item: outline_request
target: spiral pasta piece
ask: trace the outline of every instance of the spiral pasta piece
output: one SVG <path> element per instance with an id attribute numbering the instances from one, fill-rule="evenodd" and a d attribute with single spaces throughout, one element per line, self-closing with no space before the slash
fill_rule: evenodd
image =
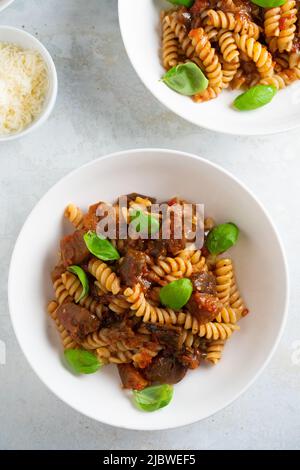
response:
<path id="1" fill-rule="evenodd" d="M 66 208 L 64 212 L 64 216 L 69 220 L 76 229 L 81 229 L 83 226 L 83 217 L 84 217 L 83 213 L 80 208 L 76 206 L 73 204 L 69 204 Z"/>
<path id="2" fill-rule="evenodd" d="M 288 57 L 288 63 L 286 67 L 284 68 L 292 68 L 290 69 L 296 68 L 300 68 L 300 53 L 298 52 L 291 52 Z M 278 63 L 278 59 L 276 59 L 277 61 Z"/>
<path id="3" fill-rule="evenodd" d="M 199 93 L 194 95 L 193 97 L 193 101 L 195 101 L 197 103 L 205 102 L 217 98 L 217 96 L 221 93 L 222 89 L 222 87 L 208 86 L 208 88 L 202 92 Z"/>
<path id="4" fill-rule="evenodd" d="M 59 305 L 58 302 L 54 301 L 50 301 L 48 304 L 47 309 L 48 313 L 54 322 L 58 331 L 60 335 L 61 341 L 64 348 L 65 349 L 75 349 L 79 348 L 79 346 L 68 333 L 60 322 L 57 316 L 56 312 Z"/>
<path id="5" fill-rule="evenodd" d="M 292 54 L 293 53 L 289 54 L 286 52 L 282 53 L 277 53 L 275 60 L 274 70 L 277 72 L 280 72 L 285 69 L 292 68 L 294 68 L 290 66 L 290 56 L 291 58 Z"/>
<path id="6" fill-rule="evenodd" d="M 245 316 L 248 312 L 248 310 L 242 297 L 239 291 L 236 280 L 235 275 L 234 275 L 231 281 L 230 294 L 229 303 L 231 308 L 235 311 L 237 316 L 237 320 L 238 320 L 242 317 L 240 316 Z"/>
<path id="7" fill-rule="evenodd" d="M 123 364 L 132 362 L 132 353 L 129 351 L 119 351 L 114 353 L 107 347 L 100 347 L 95 350 L 97 356 L 103 364 Z"/>
<path id="8" fill-rule="evenodd" d="M 228 306 L 229 307 L 223 307 L 218 315 L 215 320 L 216 322 L 221 323 L 228 323 L 235 324 L 238 320 L 240 316 L 239 315 L 235 310 L 235 309 Z"/>
<path id="9" fill-rule="evenodd" d="M 286 69 L 276 74 L 271 77 L 263 78 L 265 79 L 260 80 L 260 83 L 266 85 L 271 85 L 275 86 L 278 90 L 282 89 L 291 84 L 295 81 L 300 79 L 300 70 L 296 68 L 292 68 L 294 69 Z"/>
<path id="10" fill-rule="evenodd" d="M 92 297 L 88 295 L 84 296 L 79 302 L 79 299 L 82 293 L 82 286 L 78 278 L 73 274 L 69 272 L 66 272 L 61 275 L 61 277 L 63 284 L 71 297 L 78 303 L 83 307 L 89 310 L 99 318 L 103 317 L 102 316 L 103 310 L 103 305 L 98 302 Z"/>
<path id="11" fill-rule="evenodd" d="M 229 338 L 235 330 L 239 330 L 240 329 L 237 325 L 229 323 L 227 323 L 209 322 L 205 324 L 200 326 L 199 335 L 200 337 L 204 337 L 207 339 L 219 340 L 217 339 L 225 340 Z"/>
<path id="12" fill-rule="evenodd" d="M 191 38 L 193 47 L 195 48 L 195 51 L 199 58 L 202 62 L 204 67 L 204 71 L 209 81 L 209 86 L 216 89 L 222 86 L 222 71 L 220 63 L 217 54 L 215 53 L 215 49 L 212 48 L 208 37 L 203 28 L 199 28 L 190 31 L 189 36 Z"/>
<path id="13" fill-rule="evenodd" d="M 234 90 L 238 90 L 242 88 L 245 85 L 246 81 L 246 77 L 244 72 L 241 68 L 239 69 L 238 69 L 230 81 L 230 88 Z M 226 75 L 223 69 L 223 80 L 225 83 L 225 79 Z"/>
<path id="14" fill-rule="evenodd" d="M 233 35 L 232 31 L 221 29 L 218 34 L 218 41 L 221 53 L 222 53 L 225 62 L 234 63 L 238 63 L 239 61 L 239 52 Z"/>
<path id="15" fill-rule="evenodd" d="M 185 260 L 179 256 L 174 258 L 168 257 L 162 258 L 158 260 L 156 265 L 151 266 L 151 269 L 155 274 L 169 282 L 171 282 L 177 279 L 184 277 L 190 277 L 193 272 L 193 267 L 191 262 L 189 259 Z"/>
<path id="16" fill-rule="evenodd" d="M 125 289 L 124 295 L 127 301 L 132 304 L 130 308 L 134 313 L 138 317 L 142 317 L 143 322 L 147 322 L 163 324 L 176 324 L 177 320 L 177 316 L 175 312 L 171 309 L 160 308 L 152 305 L 146 300 L 143 292 L 141 287 L 138 283 L 133 289 L 129 288 Z"/>
<path id="17" fill-rule="evenodd" d="M 251 37 L 258 39 L 260 34 L 260 28 L 254 23 L 241 18 L 233 13 L 229 12 L 224 12 L 221 10 L 212 10 L 212 9 L 207 12 L 208 19 L 207 20 L 207 24 L 215 27 L 216 28 L 232 31 L 235 33 L 246 34 Z"/>
<path id="18" fill-rule="evenodd" d="M 215 365 L 216 364 L 220 361 L 225 344 L 225 340 L 216 340 L 208 343 L 206 351 L 206 355 L 205 359 Z"/>
<path id="19" fill-rule="evenodd" d="M 191 331 L 187 330 L 183 330 L 181 334 L 179 344 L 180 344 L 180 348 L 184 347 L 189 349 L 193 349 L 198 348 L 202 340 L 197 334 L 193 334 Z"/>
<path id="20" fill-rule="evenodd" d="M 276 8 L 265 9 L 264 12 L 264 32 L 266 37 L 278 37 L 280 32 L 279 23 L 279 22 L 281 15 L 281 11 L 280 7 L 274 7 Z"/>
<path id="21" fill-rule="evenodd" d="M 167 70 L 177 65 L 179 61 L 178 52 L 179 44 L 176 36 L 169 23 L 168 16 L 164 16 L 162 19 L 162 59 L 164 68 Z"/>
<path id="22" fill-rule="evenodd" d="M 256 65 L 258 71 L 262 79 L 273 75 L 274 73 L 272 57 L 266 48 L 252 37 L 247 34 L 234 34 L 234 37 L 237 44 L 238 48 L 247 54 L 249 58 L 251 58 Z"/>
<path id="23" fill-rule="evenodd" d="M 117 314 L 122 315 L 129 310 L 130 306 L 130 305 L 126 300 L 125 298 L 113 298 L 110 302 L 108 306 L 109 306 L 109 309 Z"/>
<path id="24" fill-rule="evenodd" d="M 279 52 L 287 51 L 291 51 L 293 44 L 293 40 L 295 35 L 296 27 L 297 16 L 296 1 L 294 0 L 288 0 L 285 4 L 281 6 L 280 11 L 281 9 L 281 17 L 279 21 L 279 25 L 280 29 L 278 40 L 278 46 Z"/>
<path id="25" fill-rule="evenodd" d="M 61 277 L 60 276 L 53 284 L 53 286 L 55 294 L 56 299 L 59 305 L 63 304 L 64 302 L 71 301 L 73 300 L 65 286 L 63 282 Z"/>
<path id="26" fill-rule="evenodd" d="M 223 80 L 223 88 L 227 88 L 232 82 L 236 76 L 240 65 L 239 61 L 231 63 L 229 62 L 224 62 L 224 60 L 222 64 Z"/>
<path id="27" fill-rule="evenodd" d="M 224 306 L 229 305 L 230 292 L 231 282 L 233 275 L 233 268 L 231 259 L 220 259 L 216 262 L 215 267 L 214 274 L 216 278 L 216 286 L 217 296 Z"/>
<path id="28" fill-rule="evenodd" d="M 102 261 L 92 257 L 88 264 L 88 271 L 95 277 L 102 287 L 102 288 L 108 292 L 112 292 L 114 294 L 118 294 L 120 291 L 120 282 L 117 276 L 107 265 L 107 264 Z"/>
<path id="29" fill-rule="evenodd" d="M 177 16 L 176 13 L 166 16 L 166 21 L 167 23 L 175 34 L 178 40 L 180 46 L 184 54 L 187 58 L 192 58 L 195 54 L 195 49 L 192 44 L 192 42 L 187 33 L 186 29 L 182 23 L 178 22 Z"/>

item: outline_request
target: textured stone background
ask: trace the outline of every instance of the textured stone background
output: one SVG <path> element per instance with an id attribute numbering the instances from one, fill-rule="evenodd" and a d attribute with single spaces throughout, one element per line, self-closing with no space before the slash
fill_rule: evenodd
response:
<path id="1" fill-rule="evenodd" d="M 300 428 L 299 412 L 300 396 L 300 365 L 293 365 L 291 358 L 293 341 L 300 340 L 299 298 L 300 294 L 299 245 L 300 213 L 299 209 L 300 191 L 300 142 L 299 131 L 269 137 L 249 138 L 224 136 L 202 130 L 181 120 L 158 103 L 139 81 L 128 60 L 119 33 L 117 14 L 117 0 L 16 0 L 8 9 L 0 13 L 0 23 L 24 28 L 41 39 L 52 55 L 57 67 L 59 83 L 59 92 L 56 107 L 49 121 L 38 131 L 19 141 L 0 145 L 0 256 L 2 279 L 0 285 L 0 339 L 7 344 L 7 365 L 0 365 L 0 448 L 51 449 L 124 449 L 128 448 L 147 449 L 171 448 L 192 449 L 299 448 Z M 196 153 L 221 165 L 245 182 L 263 202 L 281 233 L 289 261 L 292 292 L 288 324 L 280 345 L 271 363 L 259 379 L 238 401 L 211 418 L 187 427 L 164 432 L 133 432 L 112 428 L 81 416 L 57 399 L 40 381 L 31 369 L 18 346 L 11 325 L 7 304 L 7 274 L 9 261 L 17 235 L 29 212 L 48 188 L 71 170 L 103 154 L 128 148 L 148 146 L 168 147 Z"/>

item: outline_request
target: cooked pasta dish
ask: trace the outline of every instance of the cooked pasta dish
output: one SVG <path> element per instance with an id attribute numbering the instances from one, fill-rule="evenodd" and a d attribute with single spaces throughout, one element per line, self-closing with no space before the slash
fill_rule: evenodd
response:
<path id="1" fill-rule="evenodd" d="M 207 364 L 214 365 L 220 361 L 225 344 L 239 328 L 238 321 L 249 312 L 238 290 L 232 259 L 225 252 L 238 241 L 239 228 L 232 222 L 216 225 L 211 217 L 200 217 L 195 205 L 175 197 L 157 206 L 155 198 L 133 193 L 125 197 L 126 204 L 121 206 L 120 198 L 113 204 L 101 202 L 91 205 L 86 213 L 71 203 L 63 212 L 73 230 L 60 241 L 59 258 L 51 274 L 55 297 L 48 303 L 48 313 L 54 321 L 60 335 L 68 366 L 78 373 L 92 373 L 109 364 L 115 364 L 118 368 L 123 388 L 134 390 L 135 401 L 141 409 L 152 411 L 166 405 L 170 400 L 173 392 L 172 385 L 183 379 L 188 370 Z M 181 223 L 187 211 L 185 207 L 191 207 L 191 228 Z M 202 246 L 198 246 L 194 228 L 199 225 L 203 232 Z M 111 238 L 104 234 L 109 224 L 112 228 Z M 167 219 L 170 223 L 168 235 L 164 236 Z"/>
<path id="2" fill-rule="evenodd" d="M 192 96 L 195 102 L 204 102 L 217 97 L 225 88 L 247 90 L 252 88 L 252 93 L 247 95 L 238 109 L 253 109 L 269 102 L 275 91 L 284 88 L 300 78 L 300 66 L 299 1 L 291 0 L 169 0 L 174 4 L 170 10 L 161 12 L 162 38 L 162 63 L 168 73 L 162 78 L 165 83 L 180 93 Z M 254 93 L 256 102 L 252 104 Z M 268 5 L 275 5 L 271 9 Z"/>

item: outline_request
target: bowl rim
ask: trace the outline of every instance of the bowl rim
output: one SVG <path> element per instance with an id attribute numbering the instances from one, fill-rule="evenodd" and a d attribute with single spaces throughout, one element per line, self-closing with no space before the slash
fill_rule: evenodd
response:
<path id="1" fill-rule="evenodd" d="M 133 54 L 127 43 L 125 31 L 125 25 L 121 18 L 122 18 L 121 9 L 123 4 L 123 0 L 118 0 L 118 16 L 121 35 L 124 47 L 130 62 L 139 78 L 145 87 L 163 106 L 171 111 L 176 115 L 199 128 L 207 129 L 206 130 L 226 135 L 241 136 L 260 136 L 275 135 L 300 128 L 300 118 L 298 124 L 284 125 L 279 130 L 265 130 L 261 127 L 258 127 L 256 131 L 252 131 L 251 128 L 243 130 L 242 132 L 235 132 L 234 129 L 230 130 L 224 130 L 216 129 L 204 123 L 200 124 L 194 119 L 188 115 L 185 115 L 178 110 L 172 102 L 168 103 L 162 98 L 158 92 L 146 83 L 142 74 L 138 67 Z"/>
<path id="2" fill-rule="evenodd" d="M 2 11 L 7 8 L 10 4 L 14 2 L 14 0 L 4 0 L 4 2 L 2 5 L 0 2 L 0 11 Z"/>
<path id="3" fill-rule="evenodd" d="M 33 208 L 27 217 L 17 237 L 11 258 L 8 276 L 8 301 L 9 313 L 13 328 L 15 334 L 19 345 L 30 366 L 41 381 L 53 394 L 70 407 L 83 415 L 88 417 L 98 422 L 122 429 L 151 431 L 180 428 L 203 420 L 214 415 L 227 407 L 240 397 L 253 384 L 270 362 L 277 348 L 281 338 L 287 321 L 289 301 L 290 285 L 287 260 L 284 248 L 277 229 L 268 213 L 262 204 L 247 186 L 232 174 L 218 165 L 200 156 L 187 152 L 163 148 L 152 148 L 143 148 L 129 149 L 104 155 L 84 164 L 68 173 L 61 178 L 44 194 Z M 176 154 L 184 158 L 190 158 L 201 162 L 219 171 L 232 179 L 242 190 L 246 191 L 258 206 L 268 221 L 274 233 L 280 252 L 282 258 L 285 282 L 284 305 L 280 327 L 278 331 L 273 345 L 261 366 L 244 387 L 222 405 L 217 408 L 213 413 L 209 413 L 200 418 L 185 422 L 177 426 L 171 425 L 164 425 L 160 426 L 154 425 L 150 427 L 144 428 L 139 425 L 118 425 L 107 420 L 100 420 L 91 414 L 79 409 L 62 397 L 53 384 L 49 384 L 45 378 L 40 376 L 38 368 L 32 365 L 19 337 L 17 317 L 13 312 L 13 298 L 15 294 L 13 287 L 13 275 L 15 268 L 17 247 L 27 226 L 31 223 L 31 218 L 39 206 L 61 183 L 75 174 L 80 172 L 84 168 L 91 167 L 101 161 L 117 158 L 125 158 L 129 154 L 147 154 L 154 153 Z"/>
<path id="4" fill-rule="evenodd" d="M 48 103 L 44 106 L 40 115 L 30 124 L 26 127 L 20 132 L 15 133 L 7 135 L 0 136 L 0 143 L 8 141 L 15 140 L 26 135 L 35 130 L 47 120 L 51 113 L 54 107 L 56 101 L 57 95 L 58 86 L 57 73 L 55 65 L 53 60 L 49 52 L 39 39 L 38 39 L 30 33 L 22 29 L 7 25 L 0 25 L 0 34 L 2 30 L 11 31 L 16 33 L 16 37 L 18 35 L 29 38 L 33 43 L 32 49 L 43 52 L 43 59 L 48 67 L 49 89 L 49 94 Z"/>

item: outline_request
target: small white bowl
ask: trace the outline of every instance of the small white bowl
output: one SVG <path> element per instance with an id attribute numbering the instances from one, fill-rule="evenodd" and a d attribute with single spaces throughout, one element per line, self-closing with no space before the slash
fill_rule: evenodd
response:
<path id="1" fill-rule="evenodd" d="M 0 0 L 0 11 L 4 10 L 6 8 L 12 3 L 13 3 L 14 0 Z"/>
<path id="2" fill-rule="evenodd" d="M 79 412 L 104 423 L 131 429 L 155 430 L 183 426 L 207 417 L 231 403 L 254 381 L 270 359 L 282 333 L 287 313 L 288 283 L 286 261 L 278 235 L 269 217 L 257 199 L 234 177 L 221 168 L 199 157 L 182 152 L 158 149 L 130 150 L 98 159 L 78 169 L 62 179 L 40 200 L 26 221 L 16 243 L 10 266 L 8 289 L 10 313 L 15 332 L 22 349 L 32 367 L 44 383 L 60 398 Z M 235 264 L 239 286 L 251 313 L 240 322 L 241 331 L 234 333 L 226 345 L 222 359 L 216 367 L 203 365 L 195 371 L 189 371 L 184 380 L 175 386 L 174 397 L 169 406 L 153 413 L 144 413 L 134 408 L 126 393 L 121 388 L 116 366 L 105 367 L 101 372 L 86 376 L 75 376 L 63 366 L 60 340 L 54 325 L 45 312 L 47 301 L 54 297 L 49 274 L 56 261 L 60 237 L 72 230 L 63 220 L 63 210 L 68 203 L 73 202 L 85 209 L 97 200 L 114 201 L 119 195 L 137 191 L 155 197 L 162 202 L 175 194 L 188 200 L 205 204 L 206 213 L 214 218 L 219 223 L 232 221 L 238 224 L 241 232 L 239 242 L 230 252 Z"/>
<path id="3" fill-rule="evenodd" d="M 30 49 L 38 51 L 41 55 L 47 67 L 49 83 L 49 87 L 45 98 L 42 111 L 38 117 L 28 126 L 20 132 L 0 136 L 0 142 L 12 140 L 19 138 L 35 130 L 47 120 L 53 109 L 55 104 L 57 93 L 57 75 L 54 63 L 48 51 L 37 38 L 23 30 L 8 26 L 0 26 L 0 42 L 5 42 L 14 44 L 26 49 Z"/>
<path id="4" fill-rule="evenodd" d="M 170 89 L 160 80 L 165 72 L 160 61 L 161 34 L 160 29 L 160 11 L 164 9 L 170 9 L 172 4 L 163 0 L 119 0 L 119 21 L 124 44 L 129 58 L 138 75 L 145 85 L 158 100 L 176 114 L 198 126 L 219 132 L 236 135 L 260 135 L 276 133 L 299 127 L 300 123 L 300 80 L 278 93 L 269 105 L 253 111 L 247 111 L 241 112 L 233 109 L 232 104 L 235 98 L 242 91 L 234 91 L 224 90 L 217 98 L 202 104 L 196 103 L 190 98 L 179 94 Z"/>

